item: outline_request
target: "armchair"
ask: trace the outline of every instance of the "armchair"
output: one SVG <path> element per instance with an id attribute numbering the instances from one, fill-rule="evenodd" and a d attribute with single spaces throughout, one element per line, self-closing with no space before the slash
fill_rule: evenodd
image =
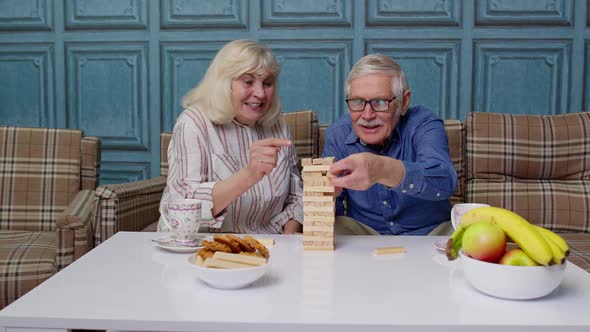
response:
<path id="1" fill-rule="evenodd" d="M 93 137 L 83 137 L 80 130 L 6 127 L 0 127 L 0 290 L 0 309 L 9 304 L 74 261 L 92 248 L 92 229 L 91 218 L 94 196 L 93 191 L 98 181 L 100 159 L 100 139 Z"/>
<path id="2" fill-rule="evenodd" d="M 155 231 L 159 215 L 159 205 L 166 182 L 166 177 L 168 173 L 168 163 L 167 150 L 172 136 L 172 132 L 163 132 L 160 137 L 160 176 L 151 179 L 121 184 L 113 184 L 100 186 L 96 189 L 95 212 L 94 218 L 95 232 L 94 244 L 98 245 L 119 231 Z M 319 156 L 319 149 L 318 140 L 319 132 L 317 116 L 313 110 L 301 110 L 295 112 L 283 113 L 282 116 L 291 130 L 292 137 L 299 159 Z"/>

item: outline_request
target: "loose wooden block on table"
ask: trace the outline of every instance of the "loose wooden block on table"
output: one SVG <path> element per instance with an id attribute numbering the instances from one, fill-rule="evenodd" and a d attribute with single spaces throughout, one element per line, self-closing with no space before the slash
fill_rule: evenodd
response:
<path id="1" fill-rule="evenodd" d="M 394 254 L 405 253 L 406 251 L 404 247 L 402 246 L 395 246 L 393 247 L 383 247 L 374 249 L 373 254 L 376 255 L 385 255 Z"/>

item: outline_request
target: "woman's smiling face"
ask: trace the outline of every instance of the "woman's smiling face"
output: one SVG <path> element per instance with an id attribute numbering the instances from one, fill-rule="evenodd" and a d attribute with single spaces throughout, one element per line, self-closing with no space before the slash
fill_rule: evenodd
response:
<path id="1" fill-rule="evenodd" d="M 252 125 L 265 115 L 271 105 L 274 94 L 274 78 L 267 76 L 262 77 L 251 74 L 245 74 L 240 77 L 232 81 L 231 87 L 232 103 L 236 114 L 235 119 L 239 122 L 246 125 Z"/>

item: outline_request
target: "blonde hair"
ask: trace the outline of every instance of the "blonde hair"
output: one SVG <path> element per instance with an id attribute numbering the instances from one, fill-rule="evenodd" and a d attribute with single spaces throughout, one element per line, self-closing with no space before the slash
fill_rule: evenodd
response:
<path id="1" fill-rule="evenodd" d="M 408 84 L 402 69 L 401 66 L 388 56 L 381 54 L 374 54 L 370 55 L 367 55 L 360 59 L 352 68 L 347 78 L 345 90 L 346 96 L 349 96 L 351 81 L 359 77 L 371 74 L 379 74 L 390 75 L 392 78 L 392 92 L 398 102 L 401 103 L 403 99 L 403 94 L 406 90 L 410 90 Z"/>
<path id="2" fill-rule="evenodd" d="M 280 71 L 280 67 L 274 56 L 268 48 L 263 45 L 251 40 L 236 40 L 228 43 L 219 50 L 199 84 L 182 97 L 182 106 L 186 109 L 198 109 L 212 122 L 218 124 L 226 124 L 232 121 L 236 115 L 232 102 L 231 83 L 245 74 L 252 74 L 256 76 L 267 76 L 272 78 L 274 87 L 271 105 L 268 111 L 259 121 L 264 126 L 272 125 L 278 120 L 281 111 L 278 93 L 278 75 Z"/>

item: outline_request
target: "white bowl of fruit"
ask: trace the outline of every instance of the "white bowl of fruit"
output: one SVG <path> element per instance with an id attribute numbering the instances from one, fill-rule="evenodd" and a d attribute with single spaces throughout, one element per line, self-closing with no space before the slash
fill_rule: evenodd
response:
<path id="1" fill-rule="evenodd" d="M 475 259 L 468 256 L 461 252 L 460 254 L 462 261 L 464 277 L 471 286 L 481 292 L 496 297 L 507 299 L 525 300 L 539 298 L 548 295 L 558 287 L 563 279 L 566 263 L 547 266 L 520 266 L 491 263 Z M 507 255 L 511 254 L 510 250 Z"/>
<path id="2" fill-rule="evenodd" d="M 478 291 L 495 297 L 520 300 L 540 298 L 553 292 L 562 282 L 567 263 L 566 257 L 569 252 L 567 243 L 558 235 L 546 229 L 530 224 L 524 219 L 511 211 L 495 207 L 482 207 L 470 211 L 463 216 L 459 228 L 453 233 L 447 245 L 447 256 L 451 259 L 461 256 L 464 277 L 469 284 Z"/>

